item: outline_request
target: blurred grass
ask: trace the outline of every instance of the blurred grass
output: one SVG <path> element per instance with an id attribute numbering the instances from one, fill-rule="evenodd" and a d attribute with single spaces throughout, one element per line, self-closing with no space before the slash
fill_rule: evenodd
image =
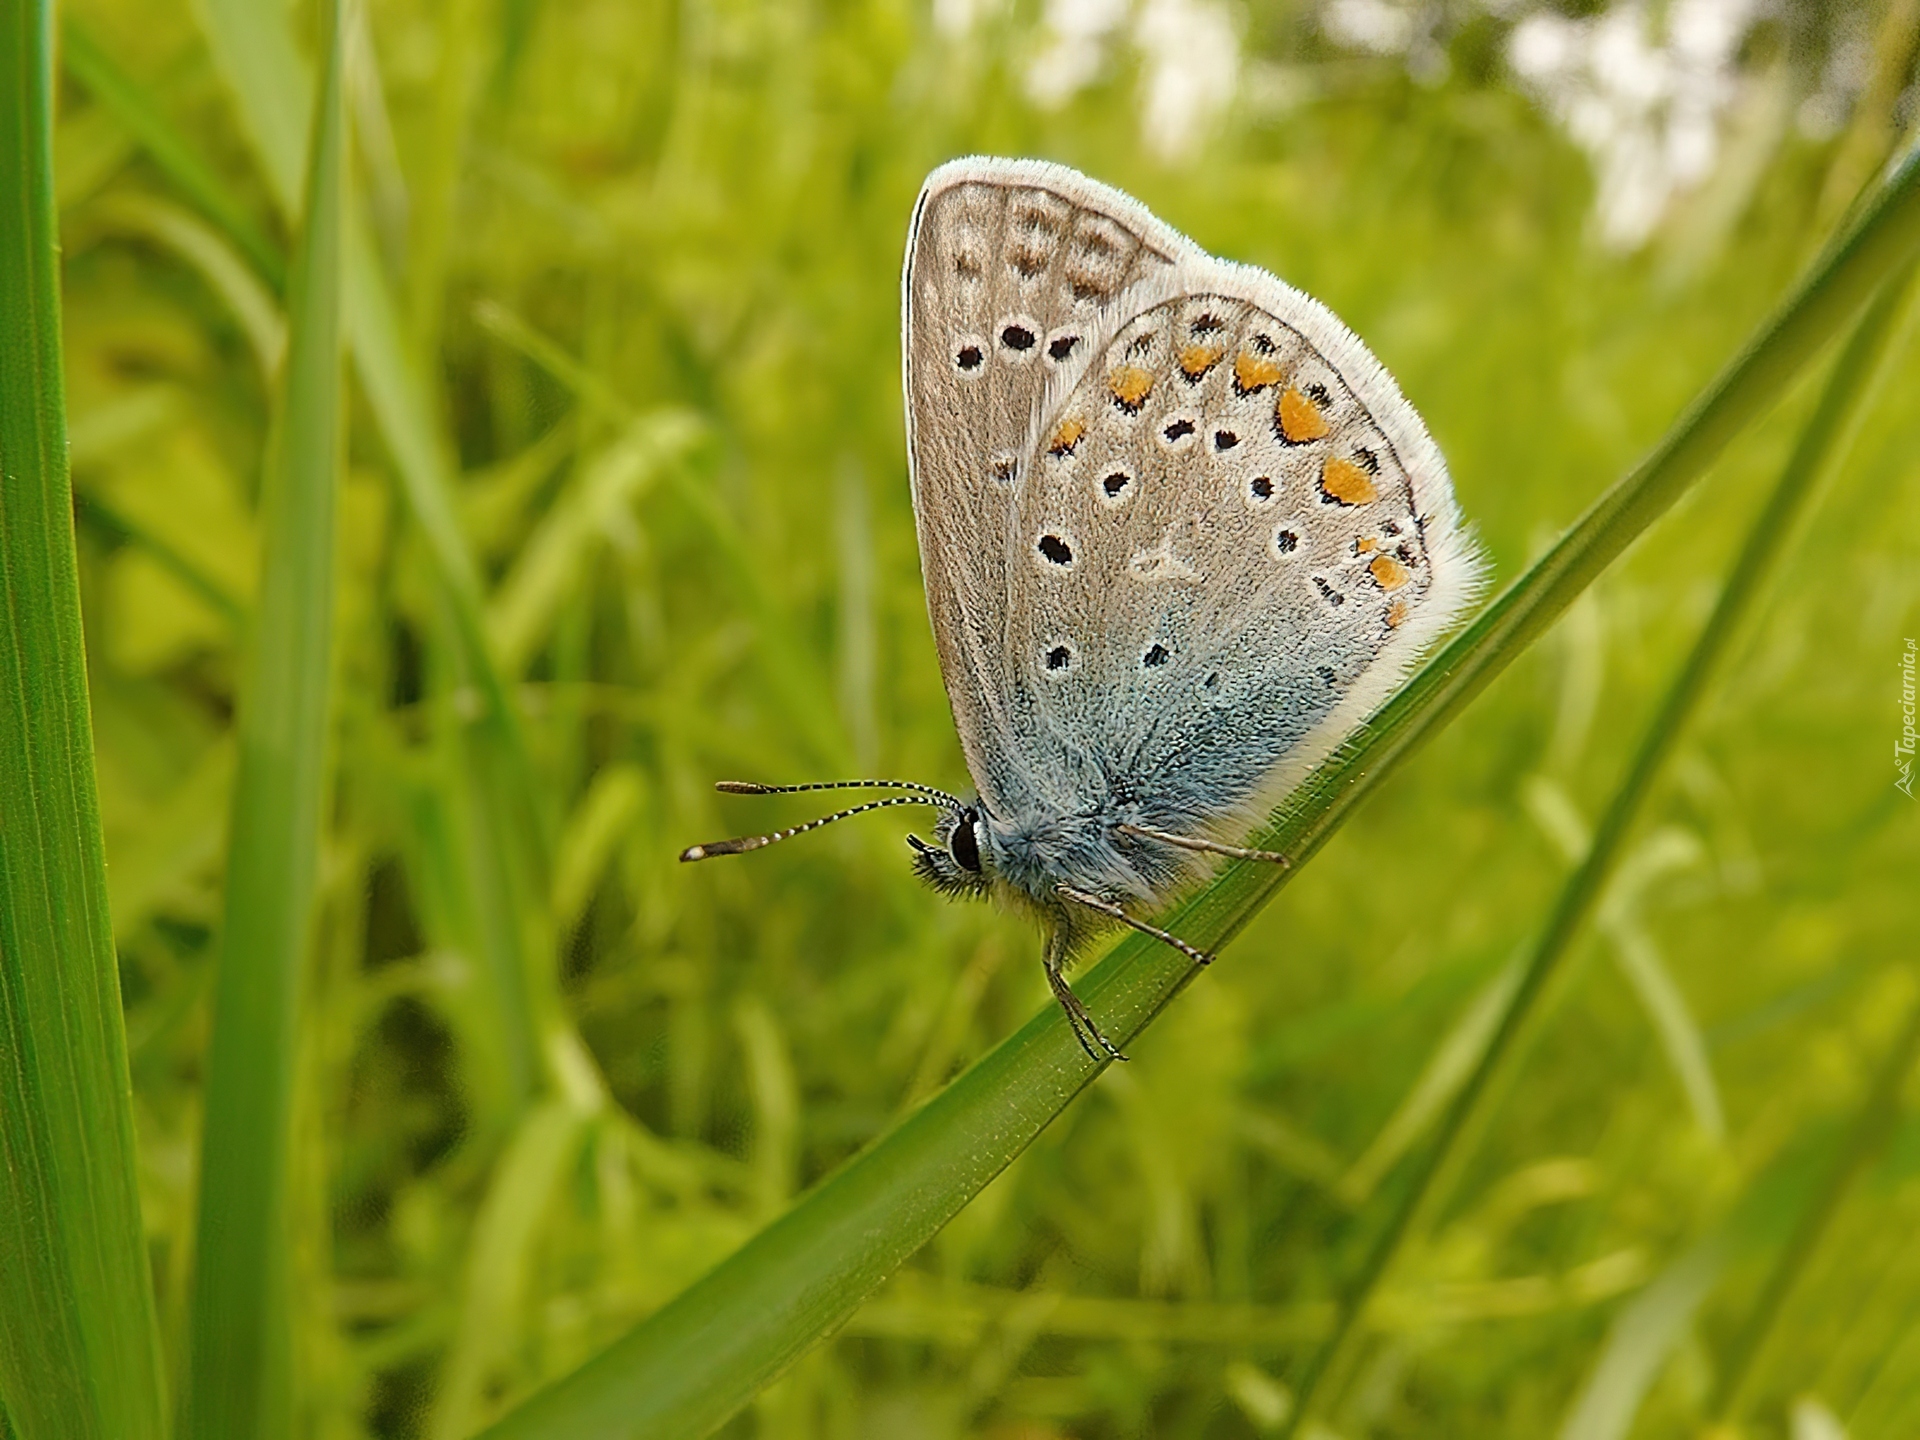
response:
<path id="1" fill-rule="evenodd" d="M 1330 49 L 1310 9 L 1243 13 L 1250 80 L 1198 160 L 1156 161 L 1139 140 L 1141 77 L 1125 50 L 1063 108 L 1032 104 L 1021 76 L 1046 37 L 1033 9 L 989 10 L 962 36 L 922 8 L 751 3 L 438 6 L 381 0 L 350 57 L 348 90 L 369 204 L 346 256 L 357 390 L 341 498 L 338 713 L 306 1038 L 296 1059 L 292 1345 L 299 1434 L 453 1435 L 483 1424 L 653 1312 L 901 1114 L 1042 1008 L 1036 939 L 1014 920 L 922 894 L 886 823 L 702 873 L 672 864 L 687 839 L 799 813 L 766 801 L 722 817 L 705 784 L 729 772 L 804 779 L 844 763 L 964 783 L 925 626 L 900 449 L 895 280 L 908 207 L 927 168 L 971 148 L 1053 155 L 1126 187 L 1213 250 L 1268 265 L 1331 303 L 1372 342 L 1432 424 L 1501 576 L 1513 576 L 1648 447 L 1805 266 L 1835 174 L 1870 175 L 1904 120 L 1900 85 L 1871 87 L 1840 134 L 1763 130 L 1758 159 L 1625 258 L 1593 244 L 1588 166 L 1503 74 L 1500 17 L 1461 11 L 1443 80 Z M 1539 925 L 1568 870 L 1562 841 L 1602 807 L 1808 411 L 1796 397 L 1369 804 L 1137 1046 L 862 1311 L 728 1427 L 740 1436 L 1264 1434 L 1408 1178 L 1382 1140 L 1452 1031 Z M 1640 1435 L 1694 1435 L 1722 1360 L 1909 1002 L 1916 822 L 1885 761 L 1899 726 L 1899 650 L 1920 616 L 1911 414 L 1882 403 L 1649 803 L 1623 935 L 1663 965 L 1696 1030 L 1725 1128 L 1703 1127 L 1623 966 L 1585 968 L 1429 1236 L 1397 1265 L 1326 1418 L 1342 1436 L 1551 1434 L 1642 1300 L 1689 1300 L 1637 1406 Z M 258 486 L 272 391 L 259 304 L 205 239 L 263 280 L 234 215 L 285 250 L 310 99 L 310 12 L 241 6 L 77 0 L 74 14 L 141 103 L 113 105 L 74 65 L 58 134 L 75 475 L 96 736 L 149 1232 L 168 1361 L 180 1377 L 242 620 L 260 606 Z M 1920 1348 L 1906 1341 L 1920 1280 L 1920 1136 L 1908 1120 L 1837 1207 L 1745 1403 L 1761 1434 L 1810 1393 L 1860 1436 L 1903 1436 L 1920 1420 Z M 1801 95 L 1854 19 L 1767 29 Z M 133 115 L 159 119 L 232 199 L 210 210 Z M 700 434 L 632 471 L 630 426 L 679 414 Z M 1903 43 L 1892 6 L 1857 17 L 1886 55 Z M 1885 393 L 1911 394 L 1919 366 L 1902 356 Z M 1340 1183 L 1371 1152 L 1371 1185 Z"/>

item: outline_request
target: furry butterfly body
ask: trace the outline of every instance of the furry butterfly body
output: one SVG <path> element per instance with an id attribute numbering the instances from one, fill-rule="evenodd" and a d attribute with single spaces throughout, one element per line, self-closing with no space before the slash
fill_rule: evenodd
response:
<path id="1" fill-rule="evenodd" d="M 1437 448 L 1391 378 L 1331 312 L 1266 272 L 1213 258 L 1121 193 L 1046 162 L 966 158 L 931 174 L 913 211 L 903 282 L 903 370 L 911 483 L 928 606 L 949 699 L 977 799 L 920 791 L 859 807 L 930 802 L 942 810 L 932 843 L 910 836 L 921 876 L 949 893 L 1003 895 L 1037 912 L 1048 928 L 1045 971 L 1083 1044 L 1116 1055 L 1063 979 L 1067 958 L 1090 932 L 1116 921 L 1136 926 L 1204 961 L 1208 957 L 1129 912 L 1159 906 L 1215 854 L 1280 860 L 1229 844 L 1366 716 L 1473 597 L 1481 576 Z M 687 859 L 764 841 L 690 850 Z"/>

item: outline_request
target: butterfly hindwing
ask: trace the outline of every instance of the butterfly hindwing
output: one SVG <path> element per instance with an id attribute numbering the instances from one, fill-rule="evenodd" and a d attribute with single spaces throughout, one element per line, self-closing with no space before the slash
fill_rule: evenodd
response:
<path id="1" fill-rule="evenodd" d="M 1137 288 L 1076 369 L 1060 377 L 1033 422 L 1010 585 L 1005 667 L 1015 690 L 1036 697 L 1028 743 L 1046 753 L 1042 769 L 1073 780 L 1069 805 L 1101 788 L 1139 806 L 1155 827 L 1196 834 L 1234 816 L 1315 761 L 1389 691 L 1430 638 L 1453 620 L 1471 593 L 1475 566 L 1463 547 L 1444 466 L 1418 418 L 1363 346 L 1327 310 L 1260 271 L 1201 258 Z"/>

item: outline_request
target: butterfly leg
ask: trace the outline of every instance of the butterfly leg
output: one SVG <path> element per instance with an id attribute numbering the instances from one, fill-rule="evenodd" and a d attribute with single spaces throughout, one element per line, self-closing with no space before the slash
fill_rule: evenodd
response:
<path id="1" fill-rule="evenodd" d="M 1122 833 L 1149 839 L 1172 846 L 1204 853 L 1216 854 L 1238 859 L 1275 863 L 1283 867 L 1290 867 L 1291 861 L 1281 852 L 1226 845 L 1206 839 L 1178 835 L 1149 827 L 1123 823 L 1114 828 Z"/>
<path id="2" fill-rule="evenodd" d="M 1197 965 L 1209 965 L 1214 957 L 1166 931 L 1129 915 L 1121 906 L 1063 884 L 1056 884 L 1055 891 L 1065 898 L 1104 914 L 1158 940 L 1185 955 Z"/>
<path id="3" fill-rule="evenodd" d="M 1066 928 L 1057 925 L 1049 936 L 1043 966 L 1052 992 L 1065 1013 L 1075 1037 L 1090 1058 L 1097 1062 L 1107 1059 L 1124 1061 L 1128 1058 L 1104 1036 L 1079 998 L 1069 986 L 1063 974 L 1067 949 Z"/>

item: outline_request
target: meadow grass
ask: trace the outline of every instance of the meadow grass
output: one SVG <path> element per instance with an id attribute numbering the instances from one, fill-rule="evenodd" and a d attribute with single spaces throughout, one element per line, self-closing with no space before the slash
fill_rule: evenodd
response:
<path id="1" fill-rule="evenodd" d="M 345 6 L 341 42 L 353 178 L 333 262 L 350 385 L 338 483 L 336 552 L 296 587 L 286 565 L 323 560 L 313 524 L 285 533 L 287 386 L 312 346 L 319 11 L 89 0 L 71 7 L 55 147 L 79 587 L 137 1158 L 165 1385 L 201 1433 L 410 1436 L 635 1434 L 646 1349 L 739 1436 L 1279 1434 L 1302 1413 L 1340 1436 L 1785 1434 L 1817 1405 L 1862 1438 L 1920 1426 L 1920 1124 L 1907 1116 L 1920 815 L 1894 786 L 1903 647 L 1920 623 L 1916 368 L 1885 297 L 1867 309 L 1887 356 L 1823 358 L 1912 244 L 1910 184 L 1849 250 L 1825 250 L 1841 200 L 1892 151 L 1899 91 L 1865 90 L 1847 129 L 1822 140 L 1755 103 L 1742 150 L 1629 256 L 1595 242 L 1588 165 L 1505 75 L 1490 14 L 1451 25 L 1445 78 L 1331 52 L 1308 9 L 1244 15 L 1251 78 L 1204 149 L 1156 159 L 1128 52 L 1059 109 L 1026 95 L 1037 16 L 994 10 L 958 37 L 923 9 L 732 4 Z M 1195 934 L 1239 933 L 1195 984 L 1141 945 L 1120 945 L 1081 988 L 1127 1014 L 1134 1063 L 1094 1078 L 1070 1048 L 1019 920 L 924 894 L 885 818 L 736 863 L 679 868 L 682 844 L 801 816 L 794 802 L 718 799 L 709 781 L 887 772 L 963 786 L 918 584 L 899 418 L 896 275 L 909 205 L 931 165 L 972 150 L 1049 155 L 1124 186 L 1214 252 L 1266 265 L 1327 301 L 1368 339 L 1430 423 L 1507 598 L 1402 696 L 1276 833 L 1304 860 L 1281 897 L 1232 871 L 1178 912 Z M 277 806 L 278 882 L 228 847 L 248 822 L 257 640 L 305 634 L 336 678 L 300 706 L 317 815 Z M 222 1035 L 236 908 L 272 906 L 295 954 L 275 1034 Z M 1477 1080 L 1538 954 L 1562 959 L 1491 1102 Z M 855 1219 L 833 1199 L 862 1183 L 891 1228 L 801 1248 L 786 1279 L 754 1258 Z M 612 1345 L 595 1409 L 518 1405 Z M 220 1323 L 285 1349 L 284 1381 L 208 1354 Z M 743 1334 L 735 1289 L 771 1337 L 722 1367 L 682 1314 Z M 43 1434 L 31 1366 L 0 1370 L 0 1428 Z M 1823 36 L 1785 33 L 1767 85 L 1810 86 Z M 221 1107 L 222 1045 L 252 1057 L 223 1083 L 274 1118 L 250 1132 Z M 258 1227 L 259 1261 L 208 1245 L 209 1213 Z M 216 1426 L 197 1408 L 243 1378 L 265 1397 Z M 253 1205 L 222 1152 L 267 1166 L 281 1198 Z M 138 1351 L 144 1291 L 114 1288 Z M 1873 32 L 1910 65 L 1912 19 Z"/>

